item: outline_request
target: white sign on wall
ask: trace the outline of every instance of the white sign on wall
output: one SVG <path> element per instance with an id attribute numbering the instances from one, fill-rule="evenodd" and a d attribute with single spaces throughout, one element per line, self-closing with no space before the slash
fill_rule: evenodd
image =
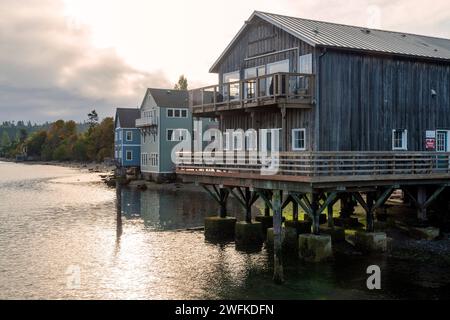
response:
<path id="1" fill-rule="evenodd" d="M 428 130 L 426 132 L 426 138 L 428 139 L 432 139 L 436 138 L 436 131 Z"/>

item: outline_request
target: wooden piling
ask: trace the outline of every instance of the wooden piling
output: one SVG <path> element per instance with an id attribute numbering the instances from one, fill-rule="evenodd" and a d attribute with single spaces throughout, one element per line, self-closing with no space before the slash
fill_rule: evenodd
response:
<path id="1" fill-rule="evenodd" d="M 274 272 L 273 279 L 276 283 L 280 283 L 284 282 L 283 268 L 282 261 L 282 225 L 281 194 L 281 190 L 275 190 L 273 194 L 273 223 L 274 245 Z"/>

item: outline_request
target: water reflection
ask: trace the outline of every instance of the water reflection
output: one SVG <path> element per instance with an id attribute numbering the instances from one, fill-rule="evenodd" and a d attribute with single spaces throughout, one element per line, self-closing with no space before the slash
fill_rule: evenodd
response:
<path id="1" fill-rule="evenodd" d="M 141 218 L 147 228 L 164 231 L 171 230 L 195 228 L 203 226 L 204 218 L 207 216 L 216 215 L 218 211 L 218 205 L 205 193 L 200 191 L 180 190 L 175 191 L 161 190 L 153 190 L 141 191 L 135 188 L 129 187 L 123 187 L 119 193 L 122 214 L 128 219 Z M 231 212 L 239 218 L 243 217 L 242 209 L 234 201 L 230 201 L 229 210 Z"/>

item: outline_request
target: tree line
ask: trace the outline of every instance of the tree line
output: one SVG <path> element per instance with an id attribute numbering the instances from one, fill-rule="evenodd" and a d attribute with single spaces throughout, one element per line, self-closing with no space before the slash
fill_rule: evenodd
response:
<path id="1" fill-rule="evenodd" d="M 0 141 L 0 156 L 9 158 L 24 157 L 30 159 L 48 161 L 52 160 L 63 161 L 102 161 L 106 158 L 113 156 L 114 144 L 114 123 L 113 118 L 108 117 L 99 122 L 97 113 L 93 110 L 88 116 L 89 120 L 82 126 L 71 120 L 68 121 L 60 120 L 48 124 L 46 128 L 41 129 L 29 132 L 24 128 L 20 128 L 16 137 L 12 140 L 7 131 L 3 131 Z"/>

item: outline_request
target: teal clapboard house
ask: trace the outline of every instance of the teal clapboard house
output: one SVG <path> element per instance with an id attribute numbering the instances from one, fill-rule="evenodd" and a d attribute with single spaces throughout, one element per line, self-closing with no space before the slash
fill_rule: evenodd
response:
<path id="1" fill-rule="evenodd" d="M 172 161 L 171 156 L 172 149 L 177 145 L 184 135 L 183 130 L 189 131 L 192 135 L 193 125 L 193 118 L 188 105 L 188 92 L 183 90 L 176 90 L 148 88 L 140 108 L 140 118 L 136 122 L 136 127 L 140 128 L 141 132 L 141 172 L 145 179 L 158 181 L 171 180 L 175 179 L 175 165 Z M 218 123 L 213 119 L 202 119 L 201 123 L 203 131 L 213 127 L 218 127 Z"/>
<path id="2" fill-rule="evenodd" d="M 136 126 L 136 121 L 140 116 L 140 111 L 136 108 L 116 108 L 115 125 L 115 150 L 114 155 L 116 163 L 123 167 L 140 167 L 141 137 L 140 130 Z"/>

